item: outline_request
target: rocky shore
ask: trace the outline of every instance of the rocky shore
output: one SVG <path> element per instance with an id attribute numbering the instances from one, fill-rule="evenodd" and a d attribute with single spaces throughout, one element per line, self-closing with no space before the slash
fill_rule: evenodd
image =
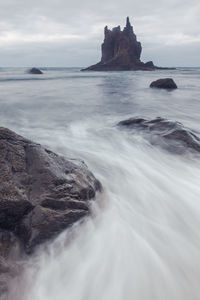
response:
<path id="1" fill-rule="evenodd" d="M 89 200 L 93 199 L 98 191 L 101 191 L 101 184 L 89 170 L 84 162 L 76 159 L 67 159 L 54 153 L 38 144 L 28 140 L 8 129 L 0 127 L 0 231 L 0 300 L 7 291 L 9 280 L 18 273 L 18 261 L 23 254 L 29 254 L 33 252 L 37 246 L 52 239 L 62 231 L 89 214 L 90 210 L 90 204 Z"/>
<path id="2" fill-rule="evenodd" d="M 183 154 L 188 151 L 192 151 L 200 154 L 200 138 L 191 130 L 185 127 L 179 122 L 169 120 L 160 117 L 150 120 L 141 118 L 134 117 L 120 122 L 117 124 L 121 128 L 125 128 L 134 133 L 134 131 L 140 132 L 144 134 L 144 136 L 152 145 L 156 145 L 170 152 L 177 154 Z"/>

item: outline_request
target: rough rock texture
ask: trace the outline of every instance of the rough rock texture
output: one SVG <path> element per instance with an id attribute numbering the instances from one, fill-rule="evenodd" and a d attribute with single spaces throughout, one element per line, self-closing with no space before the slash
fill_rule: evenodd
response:
<path id="1" fill-rule="evenodd" d="M 43 74 L 43 73 L 40 69 L 36 68 L 30 68 L 32 69 L 28 70 L 28 73 L 31 74 Z"/>
<path id="2" fill-rule="evenodd" d="M 137 41 L 137 39 L 129 20 L 128 16 L 126 22 L 126 26 L 122 31 L 120 26 L 116 27 L 111 30 L 110 31 L 106 25 L 104 32 L 105 37 L 102 46 L 102 57 L 100 62 L 85 69 L 83 71 L 91 70 L 98 71 L 109 71 L 132 70 L 150 70 L 159 69 L 154 65 L 152 61 L 145 63 L 141 62 L 140 58 L 142 49 L 141 43 Z"/>
<path id="3" fill-rule="evenodd" d="M 16 134 L 8 129 L 0 127 L 0 297 L 7 288 L 7 281 L 15 273 L 13 270 L 15 260 L 10 263 L 10 253 L 16 253 L 16 247 L 27 253 L 31 253 L 37 245 L 51 239 L 63 230 L 82 218 L 88 215 L 90 207 L 89 200 L 95 197 L 96 192 L 101 190 L 101 185 L 82 161 L 71 159 L 67 159 L 52 152 L 44 148 L 40 145 L 32 142 Z"/>
<path id="4" fill-rule="evenodd" d="M 3 300 L 7 300 L 6 297 L 6 293 L 8 290 L 8 285 L 10 280 L 17 275 L 19 271 L 19 267 L 16 262 L 17 258 L 19 258 L 18 253 L 19 245 L 19 241 L 15 235 L 12 232 L 5 230 L 0 229 L 0 299 Z"/>
<path id="5" fill-rule="evenodd" d="M 118 123 L 118 126 L 127 128 L 131 130 L 138 130 L 143 131 L 146 135 L 147 139 L 154 145 L 158 145 L 167 150 L 174 153 L 182 154 L 189 150 L 196 152 L 200 152 L 200 138 L 196 135 L 190 130 L 184 127 L 181 123 L 161 118 L 157 118 L 152 120 L 149 120 L 141 118 L 132 118 L 125 120 Z"/>
<path id="6" fill-rule="evenodd" d="M 72 223 L 88 213 L 89 207 L 87 201 L 95 196 L 95 192 L 100 189 L 100 184 L 82 161 L 74 160 L 68 160 L 44 148 L 40 145 L 27 140 L 11 131 L 0 127 L 0 228 L 14 232 L 21 240 L 24 244 L 26 250 L 30 250 L 36 245 L 51 237 Z M 46 232 L 46 226 L 48 226 L 48 236 L 44 237 L 43 230 Z M 57 229 L 51 230 L 51 224 L 54 228 L 54 221 Z M 59 217 L 62 220 L 59 227 Z"/>
<path id="7" fill-rule="evenodd" d="M 177 89 L 177 85 L 176 84 L 172 78 L 165 78 L 163 79 L 159 79 L 155 81 L 153 81 L 150 85 L 151 88 L 169 89 Z"/>

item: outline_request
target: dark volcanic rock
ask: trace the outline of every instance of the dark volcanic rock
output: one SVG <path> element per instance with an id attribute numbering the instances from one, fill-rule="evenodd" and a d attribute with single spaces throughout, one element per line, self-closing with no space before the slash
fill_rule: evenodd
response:
<path id="1" fill-rule="evenodd" d="M 137 39 L 129 20 L 127 16 L 126 26 L 122 31 L 120 26 L 116 27 L 111 30 L 110 31 L 106 25 L 104 32 L 105 37 L 102 46 L 102 56 L 100 62 L 83 70 L 106 71 L 134 70 L 150 70 L 159 69 L 155 66 L 152 61 L 145 63 L 141 62 L 140 58 L 142 49 L 141 43 L 137 41 Z"/>
<path id="2" fill-rule="evenodd" d="M 19 271 L 19 269 L 15 261 L 18 256 L 17 251 L 19 247 L 19 241 L 15 235 L 12 232 L 5 230 L 0 229 L 0 299 L 5 300 L 3 299 L 7 300 L 6 295 L 4 294 L 6 294 L 8 290 L 8 286 L 11 279 L 17 275 Z M 14 254 L 15 252 L 14 260 L 12 257 L 13 252 Z"/>
<path id="3" fill-rule="evenodd" d="M 28 73 L 31 74 L 43 74 L 43 73 L 40 69 L 36 68 L 30 68 L 32 69 L 28 70 Z"/>
<path id="4" fill-rule="evenodd" d="M 62 223 L 65 222 L 66 226 L 61 225 L 61 229 L 57 226 L 57 232 L 49 227 L 48 239 L 72 223 L 87 214 L 89 208 L 87 200 L 94 198 L 95 194 L 101 187 L 99 183 L 88 169 L 84 162 L 72 159 L 66 159 L 44 148 L 40 145 L 32 142 L 24 138 L 5 128 L 0 128 L 0 228 L 13 231 L 20 237 L 26 248 L 30 246 L 29 240 L 32 240 L 32 235 L 36 236 L 36 232 L 32 233 L 33 229 L 31 223 L 34 219 L 34 226 L 40 228 L 40 224 L 48 224 L 48 216 L 49 214 L 51 223 L 55 222 L 57 224 L 60 216 L 65 219 Z M 43 241 L 37 238 L 37 243 L 31 243 L 31 248 Z M 21 226 L 27 232 L 26 237 L 22 233 Z M 38 237 L 42 232 L 42 225 L 41 229 L 37 229 Z"/>
<path id="5" fill-rule="evenodd" d="M 50 239 L 57 234 L 73 224 L 77 221 L 88 215 L 88 210 L 75 208 L 68 208 L 62 209 L 48 208 L 37 205 L 31 213 L 24 218 L 22 222 L 20 227 L 19 236 L 22 237 L 26 245 L 26 251 L 31 252 L 33 248 L 37 245 L 42 243 Z"/>
<path id="6" fill-rule="evenodd" d="M 148 120 L 141 118 L 132 118 L 119 122 L 118 125 L 119 126 L 127 128 L 131 130 L 138 130 L 143 131 L 146 135 L 147 139 L 154 145 L 158 145 L 167 150 L 174 153 L 181 154 L 185 153 L 188 149 L 189 150 L 197 152 L 200 152 L 200 138 L 196 135 L 190 130 L 184 127 L 181 123 L 167 120 L 168 119 L 158 118 L 152 120 Z"/>
<path id="7" fill-rule="evenodd" d="M 24 200 L 18 200 L 16 206 L 16 201 L 11 201 L 3 199 L 3 201 L 1 198 L 0 203 L 0 228 L 2 228 L 8 230 L 15 230 L 15 227 L 18 226 L 19 223 L 23 217 L 27 214 L 33 209 L 33 205 L 28 201 Z"/>
<path id="8" fill-rule="evenodd" d="M 176 84 L 172 78 L 165 78 L 163 79 L 159 79 L 155 81 L 153 81 L 150 85 L 151 88 L 169 89 L 177 89 L 177 85 Z"/>
<path id="9" fill-rule="evenodd" d="M 154 68 L 155 67 L 153 63 L 153 61 L 148 61 L 150 62 L 147 62 L 144 64 L 146 68 L 147 67 Z"/>
<path id="10" fill-rule="evenodd" d="M 67 159 L 52 152 L 44 148 L 40 145 L 30 141 L 5 128 L 0 127 L 0 295 L 6 290 L 8 278 L 12 277 L 11 267 L 14 263 L 8 264 L 8 257 L 11 250 L 17 243 L 20 248 L 27 253 L 32 252 L 36 246 L 58 235 L 62 231 L 89 214 L 90 209 L 89 200 L 95 197 L 96 192 L 101 190 L 101 184 L 88 169 L 83 161 L 72 159 Z"/>

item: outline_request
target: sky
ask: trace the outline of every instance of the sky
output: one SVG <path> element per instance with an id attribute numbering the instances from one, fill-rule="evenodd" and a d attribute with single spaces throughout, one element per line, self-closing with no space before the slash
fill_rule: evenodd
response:
<path id="1" fill-rule="evenodd" d="M 146 61 L 153 60 L 155 65 L 162 66 L 200 66 L 200 0 L 145 0 L 141 1 L 135 0 L 25 0 L 0 0 L 0 67 L 29 67 L 33 66 L 42 67 L 85 67 L 98 62 L 101 57 L 101 46 L 104 36 L 104 28 L 107 24 L 109 28 L 121 25 L 122 29 L 125 26 L 126 16 L 129 16 L 138 40 L 142 43 L 142 54 L 141 61 Z"/>

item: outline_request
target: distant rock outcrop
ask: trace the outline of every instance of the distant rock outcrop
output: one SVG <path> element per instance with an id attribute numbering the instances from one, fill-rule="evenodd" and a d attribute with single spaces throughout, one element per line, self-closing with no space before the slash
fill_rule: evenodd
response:
<path id="1" fill-rule="evenodd" d="M 67 159 L 52 152 L 44 148 L 40 145 L 30 141 L 5 128 L 0 127 L 0 300 L 7 289 L 9 279 L 13 277 L 17 271 L 15 264 L 17 260 L 10 259 L 10 253 L 15 252 L 17 248 L 21 248 L 20 253 L 30 253 L 39 245 L 53 238 L 63 230 L 89 214 L 90 209 L 89 200 L 95 197 L 96 192 L 101 190 L 101 184 L 88 169 L 83 161 L 72 159 Z"/>
<path id="2" fill-rule="evenodd" d="M 40 69 L 36 68 L 32 68 L 28 70 L 28 73 L 31 74 L 43 74 L 43 73 Z"/>
<path id="3" fill-rule="evenodd" d="M 159 79 L 155 81 L 153 81 L 150 85 L 151 88 L 168 89 L 177 89 L 177 85 L 176 84 L 172 78 L 165 78 L 163 79 Z"/>
<path id="4" fill-rule="evenodd" d="M 120 26 L 116 27 L 111 30 L 106 26 L 104 30 L 105 37 L 102 46 L 102 57 L 100 62 L 85 69 L 83 71 L 91 70 L 98 71 L 109 71 L 132 70 L 153 70 L 159 68 L 155 66 L 152 61 L 144 63 L 140 60 L 142 48 L 141 43 L 137 41 L 137 39 L 129 20 L 128 16 L 126 22 L 126 26 L 122 31 Z"/>
<path id="5" fill-rule="evenodd" d="M 145 137 L 149 140 L 152 145 L 157 145 L 164 149 L 177 154 L 182 154 L 189 150 L 200 153 L 200 138 L 190 130 L 184 127 L 180 122 L 172 121 L 159 117 L 155 119 L 149 120 L 142 118 L 133 118 L 128 119 L 120 122 L 119 121 L 118 126 L 126 128 L 130 130 L 135 130 L 142 131 Z"/>

